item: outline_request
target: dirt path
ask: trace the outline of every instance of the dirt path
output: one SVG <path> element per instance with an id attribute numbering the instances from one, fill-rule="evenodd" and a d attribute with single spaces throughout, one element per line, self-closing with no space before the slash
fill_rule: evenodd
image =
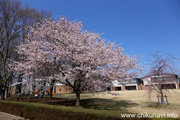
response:
<path id="1" fill-rule="evenodd" d="M 28 119 L 27 119 L 13 115 L 7 113 L 1 112 L 0 113 L 0 120 L 30 120 Z"/>

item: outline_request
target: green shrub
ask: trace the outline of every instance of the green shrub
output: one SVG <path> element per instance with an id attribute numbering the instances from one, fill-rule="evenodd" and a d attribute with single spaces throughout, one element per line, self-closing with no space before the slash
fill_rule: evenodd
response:
<path id="1" fill-rule="evenodd" d="M 76 107 L 72 107 L 58 106 L 44 104 L 34 103 L 19 102 L 13 101 L 0 101 L 0 111 L 2 111 L 26 118 L 33 120 L 70 120 L 80 120 L 78 119 L 85 120 L 110 120 L 108 119 L 116 120 L 121 119 L 120 116 L 119 112 L 114 112 L 98 110 L 89 109 L 85 109 Z"/>

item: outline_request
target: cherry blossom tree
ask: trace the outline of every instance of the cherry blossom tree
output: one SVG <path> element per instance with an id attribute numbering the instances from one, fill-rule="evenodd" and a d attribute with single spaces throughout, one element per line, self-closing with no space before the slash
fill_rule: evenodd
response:
<path id="1" fill-rule="evenodd" d="M 69 21 L 64 18 L 60 18 L 58 21 L 52 20 L 43 19 L 40 23 L 35 24 L 34 27 L 27 27 L 28 33 L 27 37 L 26 42 L 22 43 L 18 46 L 17 52 L 23 56 L 21 61 L 13 61 L 13 64 L 10 66 L 16 71 L 22 73 L 26 76 L 39 73 L 36 78 L 40 80 L 47 79 L 53 81 L 57 81 L 65 85 L 72 87 L 76 95 L 76 106 L 80 106 L 80 95 L 82 92 L 87 90 L 91 92 L 94 92 L 101 89 L 100 86 L 110 83 L 114 80 L 119 80 L 120 78 L 131 77 L 135 76 L 139 70 L 138 57 L 132 57 L 132 58 L 124 53 L 124 49 L 118 45 L 117 46 L 110 42 L 107 45 L 104 40 L 100 34 L 86 31 L 83 31 L 81 22 L 77 22 Z"/>
<path id="2" fill-rule="evenodd" d="M 177 82 L 177 75 L 175 74 L 176 70 L 176 68 L 174 62 L 175 60 L 179 60 L 172 55 L 170 54 L 164 54 L 160 55 L 158 50 L 156 53 L 152 54 L 153 58 L 152 62 L 150 64 L 151 68 L 150 69 L 149 76 L 151 76 L 151 81 L 149 83 L 149 87 L 147 91 L 150 99 L 152 97 L 152 93 L 154 92 L 156 93 L 158 98 L 158 102 L 161 104 L 167 104 L 167 98 L 169 91 L 169 89 L 173 89 Z M 159 99 L 160 97 L 160 101 Z"/>

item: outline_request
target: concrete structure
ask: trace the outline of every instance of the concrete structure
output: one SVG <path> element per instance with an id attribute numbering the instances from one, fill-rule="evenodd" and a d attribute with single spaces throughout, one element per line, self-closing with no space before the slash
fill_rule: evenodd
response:
<path id="1" fill-rule="evenodd" d="M 120 82 L 116 80 L 111 84 L 104 85 L 103 89 L 104 87 L 106 89 L 109 91 L 116 91 L 133 90 L 145 90 L 149 88 L 150 87 L 157 87 L 158 82 L 157 77 L 156 75 L 148 75 L 150 76 L 145 76 L 140 79 L 140 78 L 129 79 L 125 79 Z M 172 74 L 167 74 L 160 77 L 163 79 L 164 79 L 162 86 L 163 87 L 169 89 L 180 89 L 180 78 L 178 78 L 178 75 Z M 74 89 L 69 86 L 66 86 L 57 82 L 54 84 L 53 91 L 56 94 L 71 93 L 75 92 L 72 90 Z M 46 82 L 37 82 L 35 86 L 36 86 L 36 89 L 41 89 L 41 86 L 44 86 L 44 88 L 49 89 L 50 85 Z M 11 94 L 16 94 L 16 86 L 11 86 Z"/>
<path id="2" fill-rule="evenodd" d="M 57 82 L 58 83 L 55 83 L 54 89 L 54 93 L 58 94 L 67 93 L 73 93 L 73 88 L 69 86 L 67 86 Z"/>
<path id="3" fill-rule="evenodd" d="M 57 94 L 68 93 L 73 93 L 73 88 L 72 88 L 69 86 L 64 85 L 57 82 L 56 82 L 53 87 L 53 93 Z M 42 85 L 44 88 L 45 89 L 50 89 L 51 86 L 46 82 L 37 82 L 36 85 L 36 89 L 38 89 L 42 90 Z M 47 92 L 46 93 L 47 95 Z"/>
<path id="4" fill-rule="evenodd" d="M 17 86 L 10 86 L 10 94 L 13 95 L 17 94 L 17 92 L 15 91 L 17 91 L 16 88 L 17 90 Z"/>
<path id="5" fill-rule="evenodd" d="M 120 81 L 116 80 L 113 82 L 112 90 L 115 91 L 120 91 L 123 90 L 121 91 L 128 90 L 142 90 L 144 88 L 142 80 L 139 78 L 135 78 L 133 79 L 125 79 Z"/>
<path id="6" fill-rule="evenodd" d="M 73 93 L 73 90 L 70 86 L 58 85 L 59 86 L 55 86 L 55 92 L 56 94 L 69 93 Z"/>
<path id="7" fill-rule="evenodd" d="M 145 90 L 149 88 L 150 87 L 157 87 L 158 83 L 161 82 L 162 87 L 165 89 L 180 89 L 180 78 L 178 78 L 178 75 L 174 74 L 165 74 L 160 76 L 160 80 L 159 80 L 157 75 L 151 75 L 145 76 L 140 79 L 141 78 L 127 79 L 123 80 L 120 82 L 119 83 L 116 79 L 113 83 L 113 87 L 112 85 L 111 89 L 109 88 L 111 87 L 107 88 L 110 90 L 116 91 L 133 90 Z"/>
<path id="8" fill-rule="evenodd" d="M 162 87 L 168 89 L 179 89 L 179 84 L 178 75 L 174 74 L 163 74 L 165 75 L 161 75 L 160 74 L 159 79 L 157 75 L 149 75 L 142 78 L 144 84 L 147 90 L 149 87 L 157 87 L 159 83 L 160 84 L 161 84 Z"/>
<path id="9" fill-rule="evenodd" d="M 30 120 L 28 119 L 27 119 L 17 116 L 3 112 L 0 112 L 0 120 Z"/>

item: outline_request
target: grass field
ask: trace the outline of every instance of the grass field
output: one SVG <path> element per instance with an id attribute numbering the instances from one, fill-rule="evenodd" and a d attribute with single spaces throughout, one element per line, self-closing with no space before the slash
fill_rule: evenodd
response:
<path id="1" fill-rule="evenodd" d="M 160 114 L 171 114 L 173 113 L 178 114 L 179 118 L 180 116 L 180 90 L 170 90 L 168 97 L 169 104 L 167 105 L 158 105 L 157 102 L 158 101 L 156 96 L 154 93 L 151 98 L 152 99 L 149 99 L 146 91 L 145 90 L 142 90 L 138 91 L 113 91 L 113 93 L 117 93 L 121 94 L 118 96 L 113 96 L 108 94 L 104 95 L 101 93 L 98 94 L 86 93 L 81 94 L 82 105 L 84 108 L 95 109 L 99 109 L 115 111 L 122 111 L 130 113 L 142 113 L 155 114 L 153 113 Z M 75 98 L 75 94 L 60 94 L 53 97 L 64 98 L 66 98 L 70 99 Z"/>

